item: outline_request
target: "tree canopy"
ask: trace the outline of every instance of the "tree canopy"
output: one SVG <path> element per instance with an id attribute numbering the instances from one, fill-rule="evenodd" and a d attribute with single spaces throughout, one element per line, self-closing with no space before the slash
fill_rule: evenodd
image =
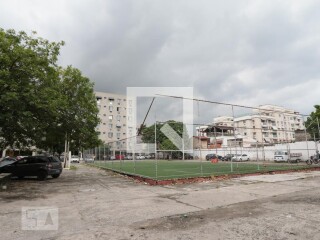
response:
<path id="1" fill-rule="evenodd" d="M 166 124 L 168 124 L 181 138 L 183 135 L 183 130 L 185 129 L 185 125 L 181 122 L 178 122 L 173 120 L 169 120 L 169 121 L 162 123 L 157 123 L 156 126 L 156 138 L 158 149 L 163 150 L 178 150 L 178 149 L 165 135 L 161 130 L 162 127 Z M 150 126 L 142 128 L 142 141 L 146 143 L 154 143 L 155 141 L 155 126 L 154 124 Z M 185 139 L 189 139 L 188 138 L 186 131 L 185 132 Z"/>
<path id="2" fill-rule="evenodd" d="M 320 105 L 314 105 L 315 111 L 311 112 L 309 117 L 308 117 L 306 122 L 305 124 L 307 128 L 308 133 L 310 134 L 312 138 L 315 137 L 318 141 L 320 138 L 319 128 L 320 124 Z"/>
<path id="3" fill-rule="evenodd" d="M 88 78 L 84 77 L 80 71 L 70 66 L 64 69 L 57 64 L 60 49 L 65 42 L 52 42 L 36 36 L 34 31 L 30 36 L 24 32 L 17 32 L 13 30 L 6 30 L 0 29 L 0 148 L 10 147 L 15 148 L 34 146 L 52 150 L 62 149 L 66 134 L 75 148 L 96 146 L 99 142 L 95 128 L 99 122 L 97 115 L 98 111 L 95 100 L 93 85 Z"/>

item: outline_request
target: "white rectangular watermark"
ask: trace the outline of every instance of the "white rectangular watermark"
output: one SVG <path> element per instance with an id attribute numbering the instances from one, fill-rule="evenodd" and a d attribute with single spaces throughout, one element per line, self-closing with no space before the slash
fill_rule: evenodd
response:
<path id="1" fill-rule="evenodd" d="M 179 135 L 175 130 L 171 128 L 169 124 L 165 124 L 160 130 L 178 149 L 184 152 L 186 150 L 192 150 L 193 142 L 192 144 L 193 138 L 188 138 L 189 134 L 191 137 L 193 133 L 193 101 L 188 100 L 193 98 L 193 87 L 127 87 L 127 113 L 126 113 L 128 121 L 127 122 L 127 135 L 128 139 L 127 144 L 127 152 L 136 152 L 139 148 L 141 152 L 141 148 L 152 149 L 152 148 L 156 151 L 154 143 L 137 144 L 135 136 L 137 127 L 139 127 L 137 124 L 137 97 L 155 97 L 160 98 L 168 96 L 174 96 L 182 98 L 182 122 L 185 126 L 184 127 L 182 136 Z M 141 147 L 140 145 L 146 145 L 145 147 Z"/>
<path id="2" fill-rule="evenodd" d="M 21 218 L 21 222 L 22 230 L 58 230 L 58 208 L 56 207 L 22 207 L 21 212 L 22 213 Z"/>

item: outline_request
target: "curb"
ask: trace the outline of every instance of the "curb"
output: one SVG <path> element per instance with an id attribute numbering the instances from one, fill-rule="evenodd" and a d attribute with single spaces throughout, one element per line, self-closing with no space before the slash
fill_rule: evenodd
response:
<path id="1" fill-rule="evenodd" d="M 210 176 L 201 177 L 181 178 L 174 179 L 158 180 L 137 175 L 129 173 L 118 171 L 120 170 L 115 170 L 94 165 L 88 165 L 86 166 L 95 167 L 106 171 L 110 171 L 133 179 L 133 180 L 137 180 L 138 182 L 142 182 L 152 186 L 159 185 L 185 184 L 191 183 L 195 183 L 209 181 L 220 180 L 224 180 L 248 176 L 267 175 L 282 174 L 296 172 L 303 172 L 320 171 L 320 167 L 318 166 L 305 168 L 303 169 L 281 170 L 274 170 L 262 172 L 247 173 L 243 173 L 227 174 L 215 176 L 214 175 Z"/>

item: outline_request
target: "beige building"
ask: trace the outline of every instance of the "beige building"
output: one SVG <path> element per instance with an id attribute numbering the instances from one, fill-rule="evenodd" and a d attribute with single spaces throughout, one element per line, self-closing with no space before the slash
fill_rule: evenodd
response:
<path id="1" fill-rule="evenodd" d="M 298 130 L 303 130 L 304 126 L 303 117 L 297 112 L 293 110 L 278 106 L 272 105 L 263 105 L 255 109 L 253 114 L 235 118 L 234 121 L 236 132 L 240 134 L 245 137 L 254 139 L 260 143 L 275 143 L 294 142 L 296 139 L 295 132 Z"/>
<path id="2" fill-rule="evenodd" d="M 278 106 L 272 105 L 263 105 L 255 109 L 253 115 L 249 115 L 241 117 L 234 118 L 235 125 L 237 132 L 244 136 L 254 139 L 261 143 L 274 143 L 293 142 L 296 140 L 295 131 L 304 129 L 304 125 L 303 118 L 299 113 L 293 110 Z"/>
<path id="3" fill-rule="evenodd" d="M 220 139 L 225 138 L 229 141 L 235 138 L 240 139 L 244 142 L 249 142 L 245 145 L 266 144 L 292 142 L 296 141 L 296 132 L 304 130 L 304 126 L 303 117 L 296 111 L 282 107 L 273 105 L 262 105 L 255 109 L 252 114 L 234 118 L 229 116 L 218 117 L 213 119 L 213 126 L 220 127 L 234 127 L 235 132 L 231 134 L 223 134 L 223 136 L 216 136 Z M 210 137 L 206 130 L 209 126 L 202 126 L 197 128 L 197 136 L 203 136 Z M 223 144 L 223 146 L 227 146 L 227 144 Z"/>
<path id="4" fill-rule="evenodd" d="M 127 112 L 127 100 L 125 95 L 121 95 L 112 93 L 99 92 L 95 92 L 97 101 L 97 105 L 99 109 L 99 117 L 101 120 L 100 124 L 97 126 L 97 130 L 99 133 L 99 137 L 105 144 L 109 144 L 113 151 L 118 151 L 126 149 L 126 141 L 124 140 L 127 136 L 126 130 L 127 118 L 126 114 Z"/>

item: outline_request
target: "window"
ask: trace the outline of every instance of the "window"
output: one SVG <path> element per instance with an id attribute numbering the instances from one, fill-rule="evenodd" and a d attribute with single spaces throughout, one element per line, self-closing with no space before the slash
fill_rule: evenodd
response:
<path id="1" fill-rule="evenodd" d="M 113 106 L 109 106 L 109 111 L 112 112 L 113 110 Z"/>
<path id="2" fill-rule="evenodd" d="M 119 115 L 118 114 L 116 118 L 119 122 L 121 120 L 121 116 Z"/>
<path id="3" fill-rule="evenodd" d="M 109 118 L 109 120 L 113 120 L 113 115 L 110 115 Z"/>
<path id="4" fill-rule="evenodd" d="M 121 108 L 119 107 L 117 107 L 117 111 L 119 112 Z"/>
<path id="5" fill-rule="evenodd" d="M 109 132 L 108 135 L 109 138 L 112 138 L 113 137 L 113 133 L 111 132 Z"/>
<path id="6" fill-rule="evenodd" d="M 120 133 L 117 133 L 117 137 L 119 140 L 120 136 Z"/>
<path id="7" fill-rule="evenodd" d="M 111 123 L 109 123 L 109 128 L 112 128 L 113 126 L 113 124 Z"/>

